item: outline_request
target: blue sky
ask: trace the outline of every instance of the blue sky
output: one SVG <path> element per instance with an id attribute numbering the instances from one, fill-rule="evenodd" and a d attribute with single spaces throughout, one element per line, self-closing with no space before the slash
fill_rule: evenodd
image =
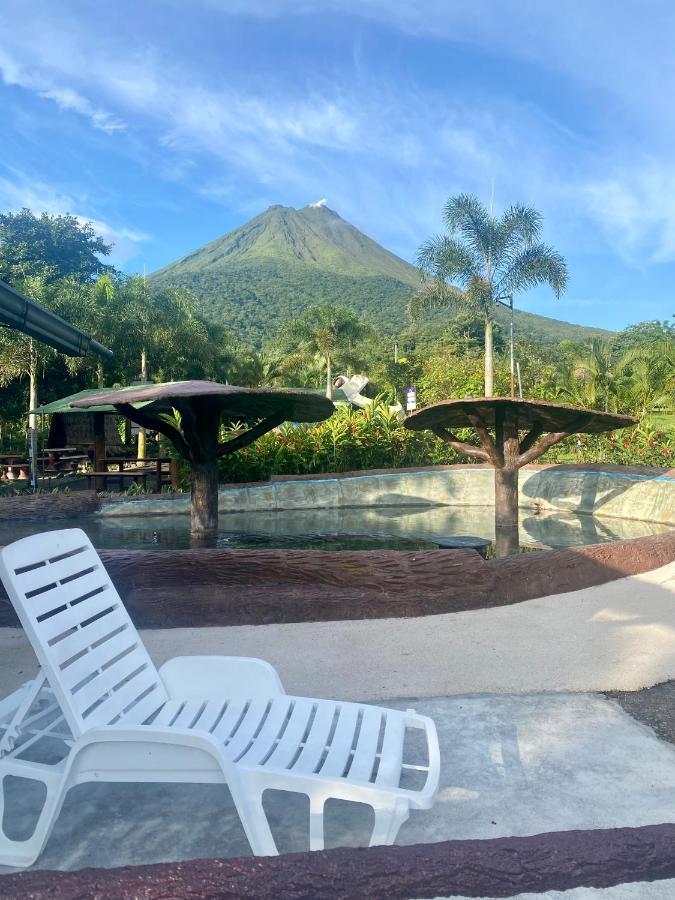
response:
<path id="1" fill-rule="evenodd" d="M 569 289 L 559 301 L 541 290 L 517 298 L 519 307 L 572 321 L 618 329 L 638 320 L 671 318 L 675 277 L 675 53 L 675 7 L 670 0 L 558 0 L 283 0 L 118 0 L 112 5 L 73 0 L 4 0 L 0 8 L 0 99 L 3 127 L 0 161 L 0 209 L 69 212 L 90 220 L 115 244 L 114 261 L 128 271 L 151 271 L 235 227 L 273 203 L 299 207 L 322 198 L 344 218 L 411 262 L 421 241 L 439 229 L 442 204 L 452 193 L 473 192 L 488 202 L 493 179 L 496 211 L 516 201 L 535 205 L 545 216 L 545 238 L 566 256 L 572 273 Z"/>

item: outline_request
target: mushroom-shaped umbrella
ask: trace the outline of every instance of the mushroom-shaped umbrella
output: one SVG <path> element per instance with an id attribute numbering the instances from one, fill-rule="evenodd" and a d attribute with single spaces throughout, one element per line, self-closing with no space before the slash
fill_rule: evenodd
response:
<path id="1" fill-rule="evenodd" d="M 487 398 L 446 400 L 426 407 L 409 416 L 405 421 L 405 427 L 415 430 L 430 430 L 460 453 L 492 465 L 495 471 L 495 527 L 497 556 L 506 556 L 518 551 L 518 469 L 539 457 L 555 444 L 576 433 L 598 433 L 631 426 L 638 422 L 633 417 L 544 401 L 493 397 Z M 458 428 L 472 428 L 480 440 L 480 446 L 460 440 L 452 431 Z"/>
<path id="2" fill-rule="evenodd" d="M 314 422 L 326 419 L 335 411 L 332 402 L 323 397 L 301 391 L 245 388 L 206 381 L 184 381 L 127 388 L 75 401 L 70 405 L 77 408 L 105 404 L 113 405 L 118 412 L 140 426 L 157 431 L 169 439 L 180 455 L 191 464 L 192 474 L 191 507 L 191 529 L 193 534 L 203 536 L 216 533 L 218 525 L 218 459 L 248 445 L 286 420 L 297 422 Z M 223 418 L 233 421 L 257 421 L 250 428 L 225 442 L 220 443 L 220 425 Z M 141 408 L 131 405 L 143 403 Z"/>

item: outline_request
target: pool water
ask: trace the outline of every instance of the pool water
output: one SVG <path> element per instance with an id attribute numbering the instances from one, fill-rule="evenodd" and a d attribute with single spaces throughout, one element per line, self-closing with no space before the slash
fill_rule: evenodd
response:
<path id="1" fill-rule="evenodd" d="M 396 507 L 308 509 L 221 514 L 219 535 L 210 545 L 224 549 L 269 548 L 335 550 L 369 550 L 380 549 L 413 550 L 434 549 L 438 539 L 462 535 L 470 535 L 490 540 L 494 539 L 494 509 L 490 507 Z M 100 549 L 186 549 L 193 546 L 189 531 L 189 516 L 173 514 L 154 516 L 127 515 L 123 516 L 95 515 L 74 519 L 28 520 L 0 523 L 0 546 L 38 531 L 82 527 Z M 566 547 L 601 543 L 668 532 L 671 526 L 633 520 L 595 517 L 570 513 L 537 513 L 533 510 L 520 509 L 520 540 L 525 548 Z"/>

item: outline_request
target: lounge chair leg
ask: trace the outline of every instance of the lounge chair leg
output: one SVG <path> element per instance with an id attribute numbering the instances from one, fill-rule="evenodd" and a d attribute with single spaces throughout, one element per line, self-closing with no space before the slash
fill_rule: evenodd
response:
<path id="1" fill-rule="evenodd" d="M 409 804 L 404 801 L 396 801 L 391 807 L 374 808 L 375 820 L 370 842 L 370 846 L 393 844 L 401 826 L 409 818 Z"/>
<path id="2" fill-rule="evenodd" d="M 310 797 L 310 810 L 309 837 L 310 851 L 320 850 L 324 850 L 324 811 L 325 799 Z"/>
<path id="3" fill-rule="evenodd" d="M 276 846 L 262 802 L 262 793 L 246 793 L 246 786 L 243 787 L 242 796 L 235 796 L 234 791 L 232 794 L 240 819 L 253 854 L 257 856 L 268 856 L 278 855 L 278 850 Z"/>
<path id="4" fill-rule="evenodd" d="M 5 791 L 4 784 L 5 777 L 0 775 L 0 865 L 5 865 L 19 867 L 26 867 L 32 865 L 38 858 L 48 839 L 61 807 L 63 798 L 63 791 L 50 780 L 44 780 L 47 791 L 44 802 L 32 835 L 24 840 L 13 840 L 7 837 L 3 828 Z"/>

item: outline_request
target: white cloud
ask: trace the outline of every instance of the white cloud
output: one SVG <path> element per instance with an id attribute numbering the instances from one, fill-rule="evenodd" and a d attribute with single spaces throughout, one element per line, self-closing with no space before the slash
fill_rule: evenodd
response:
<path id="1" fill-rule="evenodd" d="M 442 200 L 457 190 L 473 191 L 487 200 L 494 177 L 497 202 L 519 200 L 534 204 L 546 214 L 549 240 L 587 242 L 587 221 L 601 227 L 609 242 L 628 257 L 642 254 L 655 261 L 675 259 L 675 212 L 669 200 L 675 187 L 668 160 L 673 117 L 664 116 L 660 98 L 675 79 L 670 50 L 674 20 L 658 0 L 651 25 L 632 1 L 616 7 L 611 0 L 572 0 L 556 8 L 535 0 L 452 0 L 420 0 L 420 5 L 401 0 L 203 0 L 202 4 L 227 15 L 270 17 L 338 12 L 369 19 L 402 32 L 476 46 L 509 64 L 508 56 L 555 77 L 582 87 L 581 97 L 600 112 L 581 137 L 564 122 L 517 97 L 507 98 L 498 89 L 476 97 L 440 84 L 438 93 L 405 77 L 381 75 L 368 69 L 366 54 L 356 77 L 346 70 L 339 81 L 314 71 L 292 84 L 283 76 L 257 79 L 257 66 L 228 79 L 226 63 L 216 77 L 202 62 L 196 47 L 191 55 L 173 53 L 159 31 L 116 30 L 111 21 L 95 23 L 44 4 L 38 30 L 21 16 L 18 0 L 6 0 L 7 18 L 14 4 L 13 28 L 5 28 L 0 67 L 5 82 L 31 91 L 66 110 L 87 117 L 95 128 L 111 133 L 123 129 L 159 151 L 158 173 L 185 182 L 214 201 L 241 208 L 253 197 L 329 196 L 336 209 L 406 256 L 439 223 Z M 654 132 L 654 161 L 647 167 L 631 158 L 625 118 L 650 116 L 658 110 Z M 117 240 L 136 247 L 146 236 L 116 229 Z M 95 212 L 95 204 L 69 199 L 70 208 Z M 181 0 L 163 0 L 180 15 L 185 11 Z M 242 174 L 247 181 L 247 197 L 241 191 Z"/>
<path id="2" fill-rule="evenodd" d="M 0 49 L 0 76 L 6 85 L 20 87 L 30 91 L 47 100 L 54 102 L 61 110 L 78 114 L 89 118 L 95 128 L 109 134 L 125 129 L 126 125 L 121 119 L 95 106 L 83 95 L 71 87 L 59 85 L 43 74 L 25 69 L 9 56 L 6 50 Z"/>
<path id="3" fill-rule="evenodd" d="M 609 175 L 590 182 L 585 187 L 583 193 L 587 201 L 589 214 L 600 226 L 616 247 L 630 260 L 646 259 L 651 262 L 660 263 L 675 261 L 675 166 L 663 165 L 652 161 L 635 161 L 631 165 L 614 170 Z"/>

